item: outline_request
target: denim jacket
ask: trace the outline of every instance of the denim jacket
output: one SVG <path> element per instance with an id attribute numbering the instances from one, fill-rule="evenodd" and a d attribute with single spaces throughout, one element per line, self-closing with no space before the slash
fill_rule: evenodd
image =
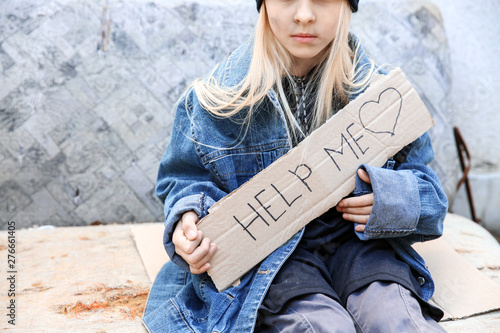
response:
<path id="1" fill-rule="evenodd" d="M 215 117 L 201 107 L 192 88 L 179 99 L 175 115 L 174 127 L 168 147 L 160 164 L 156 192 L 159 198 L 164 202 L 165 220 L 164 246 L 171 260 L 160 271 L 152 288 L 143 320 L 150 332 L 253 332 L 258 309 L 275 275 L 297 245 L 303 233 L 303 229 L 241 278 L 240 284 L 219 293 L 207 273 L 196 275 L 189 273 L 188 265 L 175 251 L 171 236 L 176 223 L 185 211 L 194 210 L 200 218 L 208 214 L 208 209 L 216 202 L 240 186 L 290 150 L 292 145 L 283 111 L 273 90 L 269 91 L 265 100 L 255 109 L 250 125 L 246 128 L 240 124 L 246 115 L 244 110 L 230 119 Z M 426 165 L 434 158 L 429 136 L 427 132 L 392 158 L 381 168 L 365 165 L 360 165 L 369 173 L 371 184 L 364 183 L 358 176 L 354 196 L 374 192 L 374 206 L 364 233 L 355 232 L 361 240 L 386 238 L 400 257 L 418 273 L 424 299 L 428 300 L 433 293 L 434 285 L 424 261 L 410 245 L 414 242 L 434 239 L 442 234 L 443 222 L 447 209 L 447 199 L 434 172 Z M 235 51 L 217 67 L 214 75 L 219 82 L 228 87 L 236 85 L 247 72 L 251 56 L 251 43 L 247 43 Z M 361 51 L 359 66 L 366 64 L 369 58 Z"/>

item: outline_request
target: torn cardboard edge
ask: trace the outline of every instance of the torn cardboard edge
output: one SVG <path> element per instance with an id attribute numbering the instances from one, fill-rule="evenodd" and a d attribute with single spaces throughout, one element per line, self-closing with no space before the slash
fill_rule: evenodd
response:
<path id="1" fill-rule="evenodd" d="M 135 244 L 143 263 L 145 269 L 151 282 L 154 282 L 154 280 L 164 264 L 170 260 L 163 245 L 163 236 L 165 228 L 163 223 L 142 223 L 135 225 L 131 225 L 131 231 Z"/>
<path id="2" fill-rule="evenodd" d="M 293 149 L 236 190 L 215 204 L 208 215 L 199 222 L 198 227 L 218 248 L 212 259 L 209 274 L 219 291 L 226 289 L 252 268 L 289 239 L 305 225 L 334 206 L 355 189 L 355 173 L 359 165 L 363 163 L 380 167 L 406 145 L 414 141 L 434 125 L 433 119 L 418 95 L 400 69 L 396 68 L 387 75 L 377 75 L 363 94 L 350 103 Z"/>
<path id="3" fill-rule="evenodd" d="M 462 319 L 500 309 L 500 285 L 499 285 L 477 270 L 474 266 L 461 256 L 449 245 L 442 239 L 438 239 L 421 243 L 416 243 L 412 246 L 424 259 L 433 277 L 435 285 L 435 292 L 430 301 L 445 311 L 445 315 L 442 320 L 453 320 Z"/>

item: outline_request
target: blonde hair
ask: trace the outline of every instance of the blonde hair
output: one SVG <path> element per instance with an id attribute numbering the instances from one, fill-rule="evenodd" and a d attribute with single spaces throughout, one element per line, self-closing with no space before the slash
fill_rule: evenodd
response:
<path id="1" fill-rule="evenodd" d="M 213 71 L 207 79 L 197 79 L 192 84 L 201 106 L 217 117 L 232 117 L 248 107 L 248 112 L 244 118 L 244 123 L 250 124 L 252 112 L 264 99 L 271 88 L 276 90 L 280 103 L 283 108 L 293 136 L 297 137 L 297 132 L 302 132 L 295 119 L 288 103 L 281 79 L 285 76 L 291 79 L 289 69 L 292 65 L 292 58 L 287 50 L 281 44 L 274 35 L 270 26 L 264 1 L 261 8 L 259 16 L 253 36 L 253 52 L 248 71 L 245 77 L 235 86 L 227 87 L 215 79 L 214 74 L 217 69 Z M 344 0 L 342 4 L 340 17 L 336 35 L 324 53 L 323 57 L 312 73 L 312 80 L 317 81 L 316 97 L 313 109 L 312 131 L 322 125 L 335 111 L 333 105 L 344 105 L 348 103 L 349 95 L 363 90 L 368 85 L 374 71 L 373 60 L 366 66 L 357 67 L 359 43 L 353 51 L 349 45 L 349 28 L 351 16 L 351 10 L 348 3 Z"/>

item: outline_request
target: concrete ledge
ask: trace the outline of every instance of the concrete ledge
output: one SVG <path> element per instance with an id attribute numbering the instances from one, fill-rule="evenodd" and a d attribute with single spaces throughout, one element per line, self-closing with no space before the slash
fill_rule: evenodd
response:
<path id="1" fill-rule="evenodd" d="M 20 332 L 146 332 L 140 321 L 151 283 L 147 275 L 132 238 L 130 225 L 106 225 L 108 226 L 51 228 L 43 227 L 38 229 L 20 230 L 16 231 L 16 317 L 15 326 L 8 325 L 3 309 L 1 319 L 0 329 L 8 328 Z M 0 234 L 0 256 L 7 259 L 7 232 L 3 230 Z M 0 304 L 4 310 L 11 298 L 8 297 L 6 286 L 0 290 Z M 2 268 L 5 275 L 6 259 Z"/>

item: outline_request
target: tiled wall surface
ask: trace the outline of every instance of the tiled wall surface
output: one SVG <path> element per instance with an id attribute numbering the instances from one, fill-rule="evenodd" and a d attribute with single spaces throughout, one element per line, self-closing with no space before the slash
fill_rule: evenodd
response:
<path id="1" fill-rule="evenodd" d="M 256 15 L 254 3 L 238 6 L 242 13 L 234 15 L 230 6 L 221 1 L 192 3 L 169 1 L 156 1 L 2 0 L 0 6 L 0 213 L 1 220 L 16 220 L 20 227 L 45 224 L 62 225 L 84 225 L 94 222 L 162 221 L 163 217 L 162 205 L 154 195 L 157 167 L 167 144 L 171 128 L 173 104 L 187 85 L 196 77 L 205 73 L 228 52 L 238 46 L 249 34 Z"/>
<path id="2" fill-rule="evenodd" d="M 241 0 L 189 1 L 45 0 L 0 0 L 0 171 L 0 220 L 16 220 L 20 227 L 45 224 L 60 225 L 84 225 L 94 222 L 162 221 L 163 217 L 162 204 L 153 196 L 158 164 L 168 142 L 173 116 L 173 105 L 184 89 L 193 79 L 206 73 L 229 52 L 247 38 L 256 19 L 255 2 Z M 445 35 L 439 16 L 431 8 L 417 3 L 410 6 L 392 6 L 390 11 L 378 4 L 365 5 L 354 17 L 354 29 L 379 62 L 400 65 L 413 82 L 436 119 L 437 125 L 433 132 L 438 161 L 435 166 L 450 194 L 454 186 L 458 168 L 449 123 L 452 115 L 446 104 L 451 79 Z"/>

